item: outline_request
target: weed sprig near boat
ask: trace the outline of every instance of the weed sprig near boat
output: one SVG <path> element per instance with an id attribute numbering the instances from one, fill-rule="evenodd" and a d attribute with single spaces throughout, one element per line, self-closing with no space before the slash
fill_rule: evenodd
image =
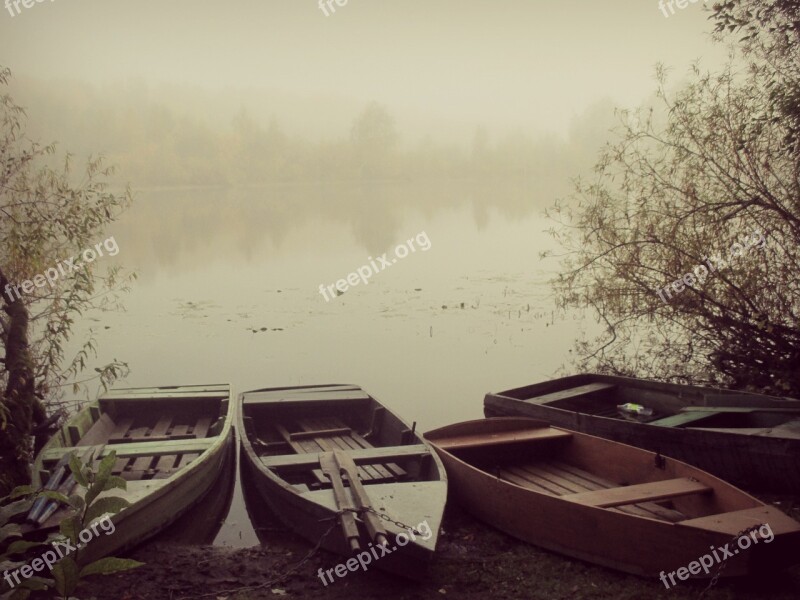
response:
<path id="1" fill-rule="evenodd" d="M 76 545 L 68 538 L 50 543 L 54 549 L 46 551 L 39 557 L 35 558 L 31 562 L 11 571 L 4 571 L 3 576 L 6 582 L 12 590 L 16 585 L 21 585 L 20 574 L 23 580 L 32 577 L 36 573 L 52 569 L 58 561 L 70 555 L 90 542 L 94 538 L 99 536 L 98 525 L 104 531 L 106 536 L 113 534 L 116 528 L 109 515 L 106 515 L 78 533 L 79 541 Z"/>
<path id="2" fill-rule="evenodd" d="M 426 541 L 432 537 L 433 532 L 426 520 L 414 527 L 408 529 L 408 535 L 402 532 L 396 535 L 394 545 L 389 549 L 388 543 L 379 545 L 369 544 L 368 549 L 361 552 L 344 562 L 324 571 L 320 568 L 317 575 L 326 587 L 329 583 L 326 578 L 330 578 L 330 583 L 334 583 L 333 573 L 340 578 L 345 577 L 349 572 L 356 572 L 359 568 L 366 572 L 374 557 L 376 561 L 392 553 L 400 547 L 406 546 L 409 542 L 417 539 L 416 534 L 420 534 L 420 538 Z M 427 530 L 427 534 L 423 534 L 423 529 Z"/>

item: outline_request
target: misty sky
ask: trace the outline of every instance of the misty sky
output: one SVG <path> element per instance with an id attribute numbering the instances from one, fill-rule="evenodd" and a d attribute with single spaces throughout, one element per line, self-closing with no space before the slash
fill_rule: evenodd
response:
<path id="1" fill-rule="evenodd" d="M 601 98 L 609 98 L 619 105 L 636 106 L 653 92 L 653 65 L 659 60 L 673 66 L 678 80 L 693 60 L 702 57 L 706 67 L 720 63 L 725 48 L 709 41 L 710 24 L 702 3 L 692 4 L 666 19 L 655 0 L 510 0 L 493 2 L 474 0 L 351 0 L 326 18 L 315 0 L 232 0 L 225 2 L 202 0 L 56 0 L 37 4 L 13 18 L 6 9 L 0 15 L 0 63 L 9 66 L 18 77 L 64 78 L 103 84 L 141 80 L 155 85 L 168 82 L 243 93 L 254 88 L 365 102 L 375 99 L 397 110 L 495 127 L 519 126 L 531 130 L 565 131 L 570 119 Z M 319 112 L 325 114 L 325 102 L 320 100 Z"/>

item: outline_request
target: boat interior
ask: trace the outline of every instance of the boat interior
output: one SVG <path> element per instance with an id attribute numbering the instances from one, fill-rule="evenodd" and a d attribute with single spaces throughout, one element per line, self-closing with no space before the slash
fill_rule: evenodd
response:
<path id="1" fill-rule="evenodd" d="M 703 527 L 712 523 L 723 530 L 735 532 L 750 526 L 764 508 L 758 501 L 724 484 L 721 488 L 711 477 L 706 484 L 694 476 L 697 470 L 646 451 L 631 453 L 630 448 L 604 440 L 550 427 L 546 424 L 520 426 L 518 418 L 483 426 L 486 432 L 476 431 L 474 424 L 467 424 L 462 436 L 455 426 L 447 428 L 447 434 L 428 433 L 428 437 L 435 444 L 466 463 L 501 480 L 541 494 L 639 517 L 690 526 Z"/>
<path id="2" fill-rule="evenodd" d="M 789 400 L 773 399 L 757 406 L 747 406 L 755 402 L 753 395 L 731 393 L 710 395 L 690 388 L 679 395 L 668 389 L 640 388 L 603 381 L 598 381 L 563 388 L 545 393 L 528 392 L 503 395 L 559 409 L 602 417 L 623 419 L 660 426 L 800 439 L 800 402 L 797 407 L 786 406 Z M 649 415 L 628 414 L 616 407 L 628 403 L 638 404 L 649 410 Z"/>
<path id="3" fill-rule="evenodd" d="M 53 466 L 67 452 L 74 450 L 84 460 L 96 449 L 95 461 L 114 450 L 118 458 L 111 473 L 131 481 L 165 479 L 190 464 L 212 445 L 224 426 L 230 399 L 229 385 L 214 386 L 193 386 L 166 388 L 138 388 L 131 390 L 120 389 L 109 392 L 79 420 L 61 430 L 55 439 L 55 443 L 43 452 L 41 480 L 46 482 Z"/>
<path id="4" fill-rule="evenodd" d="M 360 481 L 366 485 L 411 481 L 433 481 L 439 479 L 439 473 L 430 451 L 418 434 L 356 386 L 307 386 L 300 388 L 276 388 L 243 394 L 242 406 L 245 432 L 261 462 L 287 483 L 302 491 L 329 489 L 332 485 L 331 478 L 324 473 L 320 460 L 334 452 L 346 453 L 355 463 Z"/>

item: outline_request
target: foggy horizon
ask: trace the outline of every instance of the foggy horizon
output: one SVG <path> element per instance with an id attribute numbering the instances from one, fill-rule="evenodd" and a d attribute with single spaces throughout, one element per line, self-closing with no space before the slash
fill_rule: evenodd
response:
<path id="1" fill-rule="evenodd" d="M 364 4 L 351 0 L 326 17 L 315 2 L 276 6 L 245 0 L 223 11 L 217 3 L 179 1 L 164 5 L 145 0 L 129 6 L 119 2 L 83 3 L 60 1 L 37 4 L 12 18 L 6 11 L 0 20 L 0 54 L 14 75 L 24 105 L 26 84 L 53 91 L 84 87 L 88 96 L 130 92 L 159 101 L 213 127 L 226 126 L 241 108 L 265 125 L 273 118 L 284 124 L 287 132 L 314 139 L 333 139 L 346 134 L 353 119 L 367 103 L 375 101 L 389 108 L 405 141 L 414 143 L 428 135 L 449 143 L 464 143 L 479 126 L 500 137 L 516 131 L 532 136 L 553 135 L 565 139 L 573 122 L 600 101 L 631 109 L 647 101 L 654 89 L 654 66 L 661 62 L 671 69 L 673 83 L 679 82 L 695 60 L 711 69 L 725 58 L 725 48 L 710 41 L 708 15 L 701 2 L 665 19 L 654 1 L 634 4 L 618 0 L 588 5 L 575 0 L 539 8 L 528 2 L 504 2 L 487 8 L 477 1 L 426 3 L 412 1 L 399 5 L 384 3 Z"/>

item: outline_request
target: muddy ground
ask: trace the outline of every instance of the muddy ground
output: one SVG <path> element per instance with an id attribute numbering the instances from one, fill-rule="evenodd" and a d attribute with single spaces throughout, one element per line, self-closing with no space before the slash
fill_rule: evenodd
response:
<path id="1" fill-rule="evenodd" d="M 83 600 L 94 597 L 100 600 L 198 599 L 231 600 L 291 598 L 340 599 L 362 598 L 433 599 L 459 598 L 560 599 L 697 599 L 747 599 L 794 600 L 800 599 L 800 566 L 770 578 L 725 580 L 703 593 L 709 582 L 682 582 L 668 590 L 658 580 L 650 581 L 564 558 L 511 538 L 472 519 L 451 504 L 447 509 L 439 550 L 423 583 L 415 583 L 376 571 L 348 573 L 345 577 L 325 586 L 316 575 L 319 568 L 329 569 L 341 561 L 337 556 L 320 551 L 289 575 L 283 575 L 308 554 L 310 545 L 279 528 L 271 532 L 269 546 L 240 549 L 204 546 L 146 545 L 130 555 L 148 564 L 132 572 L 95 578 L 81 585 L 78 595 Z M 784 502 L 780 505 L 796 518 L 800 518 L 800 502 Z M 638 540 L 644 546 L 648 540 Z"/>

